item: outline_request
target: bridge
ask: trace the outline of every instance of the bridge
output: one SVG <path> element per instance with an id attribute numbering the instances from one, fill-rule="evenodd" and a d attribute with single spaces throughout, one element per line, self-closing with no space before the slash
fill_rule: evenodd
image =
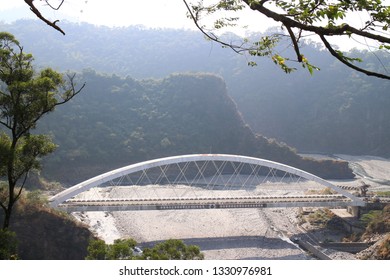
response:
<path id="1" fill-rule="evenodd" d="M 312 174 L 290 166 L 268 160 L 245 156 L 218 154 L 196 154 L 169 157 L 147 161 L 126 166 L 100 175 L 80 183 L 63 191 L 52 197 L 49 201 L 51 206 L 69 212 L 94 211 L 121 211 L 156 210 L 213 209 L 246 208 L 284 207 L 331 207 L 338 208 L 352 206 L 364 206 L 365 202 L 348 191 Z"/>

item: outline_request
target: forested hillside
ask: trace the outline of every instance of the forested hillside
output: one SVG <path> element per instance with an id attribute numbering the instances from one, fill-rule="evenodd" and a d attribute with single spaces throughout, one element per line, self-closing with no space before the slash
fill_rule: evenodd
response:
<path id="1" fill-rule="evenodd" d="M 390 138 L 390 113 L 388 109 L 390 105 L 390 82 L 365 76 L 352 71 L 334 61 L 323 61 L 326 55 L 314 49 L 308 51 L 322 70 L 309 77 L 305 72 L 288 75 L 278 75 L 278 82 L 270 82 L 277 75 L 265 72 L 258 78 L 254 72 L 249 74 L 240 86 L 235 83 L 233 85 L 238 87 L 231 92 L 238 92 L 239 89 L 243 90 L 243 95 L 233 95 L 246 119 L 256 132 L 260 130 L 262 134 L 285 142 L 301 151 L 312 152 L 355 154 L 359 155 L 366 154 L 384 156 L 390 156 L 390 149 L 388 145 Z M 381 63 L 386 64 L 390 71 L 390 54 L 378 53 L 376 58 L 372 53 L 354 51 L 353 57 L 363 57 L 363 61 L 373 69 L 382 67 Z"/>
<path id="2" fill-rule="evenodd" d="M 304 55 L 310 59 L 311 63 L 322 69 L 311 76 L 305 69 L 300 69 L 292 74 L 282 74 L 279 68 L 266 60 L 258 60 L 259 67 L 247 67 L 248 58 L 239 55 L 205 40 L 199 32 L 192 31 L 161 29 L 146 29 L 141 26 L 124 28 L 115 28 L 99 27 L 87 24 L 77 24 L 63 23 L 68 35 L 63 36 L 47 28 L 39 22 L 31 21 L 19 21 L 11 25 L 0 24 L 0 28 L 15 34 L 28 52 L 32 52 L 38 64 L 53 67 L 59 70 L 74 70 L 79 71 L 88 68 L 101 72 L 136 78 L 162 78 L 174 72 L 210 72 L 220 75 L 226 82 L 229 93 L 235 101 L 246 122 L 257 132 L 269 138 L 275 138 L 297 148 L 300 152 L 315 152 L 365 154 L 390 156 L 390 149 L 387 144 L 390 139 L 389 82 L 364 76 L 349 69 L 339 63 L 313 43 L 308 45 L 303 49 Z M 364 57 L 363 63 L 374 69 L 389 67 L 390 58 L 388 53 L 377 53 L 354 51 L 357 57 Z"/>
<path id="3" fill-rule="evenodd" d="M 267 139 L 259 135 L 255 135 L 240 115 L 233 100 L 228 96 L 225 83 L 221 78 L 211 74 L 177 74 L 161 79 L 135 80 L 129 77 L 123 78 L 99 74 L 92 71 L 84 71 L 78 78 L 88 84 L 81 94 L 48 116 L 40 125 L 40 131 L 51 134 L 59 146 L 56 152 L 45 160 L 45 175 L 52 179 L 71 184 L 117 167 L 141 161 L 167 156 L 198 153 L 219 153 L 238 154 L 265 158 L 293 165 L 315 173 L 323 177 L 346 178 L 353 176 L 345 162 L 329 161 L 320 162 L 301 158 L 289 147 Z"/>

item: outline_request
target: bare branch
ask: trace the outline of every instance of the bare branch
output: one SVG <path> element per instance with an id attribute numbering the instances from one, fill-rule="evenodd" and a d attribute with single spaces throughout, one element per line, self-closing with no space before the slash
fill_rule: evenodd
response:
<path id="1" fill-rule="evenodd" d="M 220 44 L 223 46 L 230 48 L 235 52 L 238 53 L 245 51 L 246 50 L 242 49 L 242 46 L 235 45 L 228 43 L 225 42 L 219 39 L 218 38 L 218 37 L 212 34 L 212 35 L 204 31 L 204 29 L 200 26 L 198 22 L 198 18 L 194 15 L 186 0 L 183 0 L 184 3 L 195 25 L 207 38 Z"/>
<path id="2" fill-rule="evenodd" d="M 69 90 L 71 94 L 63 99 L 63 100 L 64 101 L 58 102 L 53 106 L 55 107 L 59 105 L 61 105 L 69 101 L 73 98 L 79 93 L 83 90 L 86 85 L 86 83 L 83 83 L 83 84 L 77 91 L 75 87 L 74 79 L 76 75 L 77 74 L 69 75 L 71 74 L 67 74 L 68 80 L 69 78 L 70 86 L 71 87 Z"/>
<path id="3" fill-rule="evenodd" d="M 50 4 L 48 0 L 45 0 L 46 4 L 51 8 L 54 10 L 59 10 L 63 4 L 65 0 L 62 0 L 60 4 L 59 3 L 58 7 L 55 7 Z"/>
<path id="4" fill-rule="evenodd" d="M 289 26 L 286 26 L 287 29 L 291 39 L 293 43 L 294 49 L 297 55 L 298 62 L 302 62 L 302 55 L 300 53 L 300 48 L 299 48 L 297 40 L 295 35 L 292 30 Z"/>
<path id="5" fill-rule="evenodd" d="M 30 6 L 30 10 L 40 19 L 50 26 L 62 33 L 64 36 L 65 34 L 65 32 L 59 27 L 55 24 L 60 21 L 58 20 L 54 20 L 56 21 L 52 22 L 48 20 L 44 17 L 42 15 L 38 9 L 34 6 L 33 1 L 35 0 L 24 0 L 26 4 Z M 62 6 L 62 3 L 61 4 Z"/>

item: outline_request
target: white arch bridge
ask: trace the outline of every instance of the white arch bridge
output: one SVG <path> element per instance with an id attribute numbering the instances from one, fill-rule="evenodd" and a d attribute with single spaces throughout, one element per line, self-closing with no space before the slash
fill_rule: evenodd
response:
<path id="1" fill-rule="evenodd" d="M 275 207 L 331 207 L 364 206 L 364 201 L 345 190 L 331 183 L 305 171 L 279 163 L 257 158 L 235 155 L 213 154 L 195 154 L 170 157 L 152 160 L 134 164 L 111 171 L 82 182 L 59 193 L 50 199 L 51 206 L 68 212 L 91 211 L 112 211 L 196 209 L 254 208 Z"/>

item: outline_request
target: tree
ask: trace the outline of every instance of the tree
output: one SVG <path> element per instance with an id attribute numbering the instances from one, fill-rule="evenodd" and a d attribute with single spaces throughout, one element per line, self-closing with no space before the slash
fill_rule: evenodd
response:
<path id="1" fill-rule="evenodd" d="M 86 260 L 105 260 L 106 258 L 106 244 L 103 240 L 97 239 L 91 239 L 87 248 L 88 256 L 87 254 Z"/>
<path id="2" fill-rule="evenodd" d="M 153 260 L 200 260 L 204 259 L 204 255 L 200 251 L 199 247 L 194 245 L 185 245 L 183 241 L 179 240 L 171 239 L 156 245 L 152 248 L 145 248 L 142 255 L 142 259 Z"/>
<path id="3" fill-rule="evenodd" d="M 330 44 L 327 37 L 343 37 L 347 36 L 352 40 L 353 35 L 379 44 L 379 49 L 390 50 L 390 38 L 388 30 L 390 22 L 390 7 L 380 0 L 351 1 L 347 0 L 340 1 L 324 0 L 295 0 L 291 1 L 273 0 L 220 0 L 213 4 L 205 5 L 203 0 L 198 1 L 195 5 L 186 0 L 182 0 L 188 9 L 189 16 L 204 35 L 209 39 L 232 49 L 238 53 L 246 53 L 252 56 L 264 56 L 269 57 L 287 73 L 296 70 L 287 63 L 295 61 L 311 72 L 318 68 L 310 64 L 308 59 L 301 51 L 301 41 L 308 36 L 317 36 L 321 41 L 330 54 L 347 66 L 367 75 L 390 80 L 390 75 L 374 72 L 357 66 L 354 62 L 361 62 L 360 58 L 350 58 Z M 282 28 L 286 32 L 273 32 L 253 41 L 244 41 L 239 44 L 235 44 L 226 40 L 214 31 L 238 25 L 239 19 L 236 13 L 247 7 L 266 17 L 270 18 L 281 24 Z M 295 58 L 286 57 L 277 51 L 277 46 L 284 38 L 288 38 L 294 50 Z M 363 26 L 353 26 L 349 24 L 350 17 L 357 14 L 366 16 Z M 202 20 L 209 17 L 216 17 L 211 27 L 201 24 Z M 250 65 L 257 64 L 251 60 Z M 222 13 L 221 17 L 218 13 Z"/>
<path id="4" fill-rule="evenodd" d="M 0 229 L 0 260 L 4 260 L 17 259 L 17 242 L 16 233 L 12 232 L 7 229 Z"/>
<path id="5" fill-rule="evenodd" d="M 102 240 L 91 240 L 87 249 L 88 253 L 86 260 L 129 260 L 133 259 L 152 260 L 202 260 L 204 257 L 200 251 L 199 247 L 192 245 L 186 246 L 182 240 L 168 240 L 164 242 L 156 244 L 153 248 L 145 248 L 141 254 L 137 256 L 134 253 L 137 244 L 135 240 L 131 239 L 118 239 L 112 244 L 107 244 Z"/>
<path id="6" fill-rule="evenodd" d="M 108 246 L 107 254 L 106 255 L 106 259 L 113 260 L 121 260 L 132 259 L 133 257 L 133 251 L 136 245 L 136 241 L 132 239 L 125 239 L 123 240 L 115 240 L 113 244 Z"/>
<path id="7" fill-rule="evenodd" d="M 89 242 L 89 244 L 87 248 L 88 254 L 86 258 L 88 260 L 130 260 L 134 258 L 134 249 L 136 245 L 136 241 L 132 239 L 119 239 L 115 240 L 113 244 L 107 244 L 102 240 L 98 239 L 96 240 L 94 239 Z"/>
<path id="8" fill-rule="evenodd" d="M 82 90 L 83 86 L 76 91 L 74 80 L 75 75 L 68 75 L 68 82 L 64 79 L 62 75 L 49 68 L 43 69 L 37 74 L 32 65 L 33 59 L 32 55 L 23 52 L 23 48 L 13 35 L 5 32 L 0 32 L 0 124 L 2 128 L 0 132 L 0 178 L 8 183 L 1 192 L 0 205 L 4 212 L 3 228 L 5 229 L 9 227 L 13 207 L 20 197 L 26 182 L 29 172 L 40 169 L 40 158 L 54 151 L 56 147 L 48 135 L 34 135 L 30 133 L 36 126 L 38 121 L 45 115 L 52 111 L 58 106 L 69 101 Z"/>

